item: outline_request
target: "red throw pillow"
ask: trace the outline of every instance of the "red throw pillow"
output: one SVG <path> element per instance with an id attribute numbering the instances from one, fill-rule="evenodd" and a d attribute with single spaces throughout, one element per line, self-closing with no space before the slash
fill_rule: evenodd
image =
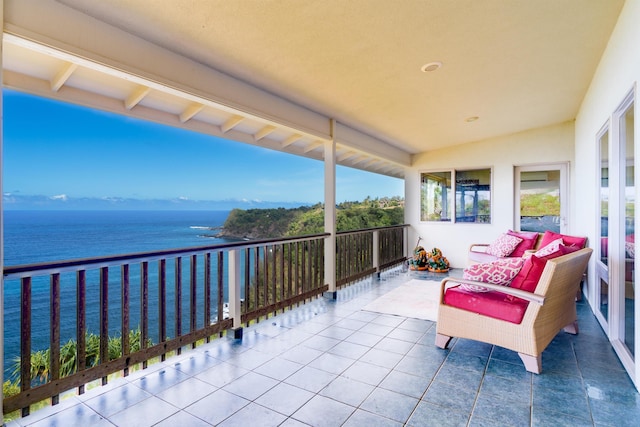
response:
<path id="1" fill-rule="evenodd" d="M 525 290 L 523 291 L 534 292 L 545 266 L 547 261 L 576 251 L 582 248 L 575 246 L 571 246 L 559 245 L 556 251 L 543 257 L 539 257 L 534 254 L 529 257 L 525 262 L 521 270 L 511 282 L 510 287 Z"/>
<path id="2" fill-rule="evenodd" d="M 534 292 L 545 265 L 546 265 L 547 259 L 538 257 L 533 255 L 527 259 L 520 271 L 511 282 L 510 286 L 511 288 L 520 289 L 530 292 Z"/>
<path id="3" fill-rule="evenodd" d="M 587 238 L 583 237 L 564 235 L 547 230 L 542 237 L 541 244 L 540 242 L 539 248 L 542 248 L 548 244 L 561 237 L 566 246 L 571 246 L 575 245 L 580 249 L 584 247 L 586 243 Z"/>
<path id="4" fill-rule="evenodd" d="M 528 232 L 508 230 L 507 234 L 523 239 L 514 250 L 510 255 L 510 257 L 522 257 L 527 250 L 534 249 L 536 243 L 539 236 L 538 232 Z"/>

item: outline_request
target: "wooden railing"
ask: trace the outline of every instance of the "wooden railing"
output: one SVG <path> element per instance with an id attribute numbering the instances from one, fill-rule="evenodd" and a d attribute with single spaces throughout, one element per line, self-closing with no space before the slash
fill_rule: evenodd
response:
<path id="1" fill-rule="evenodd" d="M 329 234 L 325 233 L 295 238 L 239 242 L 209 246 L 7 267 L 4 271 L 5 305 L 5 358 L 17 362 L 15 371 L 19 392 L 3 398 L 3 414 L 20 410 L 22 416 L 28 415 L 32 404 L 48 399 L 57 405 L 61 393 L 75 388 L 81 394 L 88 383 L 98 380 L 104 385 L 111 374 L 119 372 L 126 376 L 134 365 L 144 369 L 151 360 L 164 360 L 168 354 L 179 354 L 185 346 L 195 348 L 198 343 L 261 319 L 320 295 L 328 289 L 324 276 L 324 243 Z M 340 233 L 337 237 L 337 284 L 343 285 L 405 261 L 405 225 Z M 32 355 L 39 352 L 49 360 L 42 361 Z"/>
<path id="2" fill-rule="evenodd" d="M 391 226 L 337 233 L 336 240 L 336 285 L 341 287 L 370 275 L 403 263 L 407 258 L 405 233 L 408 225 Z"/>

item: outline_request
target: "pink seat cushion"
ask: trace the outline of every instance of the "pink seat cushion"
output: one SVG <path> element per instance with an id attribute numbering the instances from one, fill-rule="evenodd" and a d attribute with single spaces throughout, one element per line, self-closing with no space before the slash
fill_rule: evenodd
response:
<path id="1" fill-rule="evenodd" d="M 510 255 L 510 257 L 522 257 L 527 250 L 534 249 L 536 243 L 540 235 L 536 232 L 527 232 L 508 230 L 507 234 L 523 239 L 514 250 Z"/>
<path id="2" fill-rule="evenodd" d="M 576 246 L 580 249 L 585 247 L 587 238 L 583 237 L 564 235 L 547 230 L 542 237 L 541 244 L 540 242 L 539 248 L 542 248 L 548 244 L 559 238 L 562 238 L 563 242 L 566 246 Z"/>
<path id="3" fill-rule="evenodd" d="M 480 293 L 468 291 L 459 286 L 455 286 L 446 290 L 443 302 L 447 305 L 483 315 L 517 324 L 521 323 L 525 312 L 528 306 L 528 302 L 519 298 L 507 299 L 505 294 L 494 291 Z"/>

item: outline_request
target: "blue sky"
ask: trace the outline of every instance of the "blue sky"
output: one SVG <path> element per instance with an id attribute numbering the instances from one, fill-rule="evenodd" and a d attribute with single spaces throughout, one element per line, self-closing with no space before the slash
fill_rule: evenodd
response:
<path id="1" fill-rule="evenodd" d="M 5 208 L 54 207 L 92 208 L 97 200 L 118 200 L 121 207 L 153 207 L 155 201 L 197 201 L 201 202 L 227 200 L 240 200 L 311 204 L 323 201 L 323 162 L 170 127 L 29 95 L 5 89 L 3 100 L 4 120 L 3 187 Z M 402 180 L 344 167 L 337 167 L 337 202 L 404 195 Z"/>

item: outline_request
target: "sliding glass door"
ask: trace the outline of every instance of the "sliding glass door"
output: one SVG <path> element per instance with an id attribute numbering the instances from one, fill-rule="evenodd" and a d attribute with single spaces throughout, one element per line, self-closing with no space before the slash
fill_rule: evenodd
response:
<path id="1" fill-rule="evenodd" d="M 614 306 L 618 339 L 633 361 L 635 353 L 635 244 L 635 178 L 634 127 L 634 99 L 630 99 L 623 104 L 617 117 L 619 154 L 618 158 L 620 163 L 619 176 L 619 210 L 620 226 L 617 232 L 618 236 L 612 243 L 617 244 L 619 257 L 615 285 L 617 289 L 617 304 Z"/>
<path id="2" fill-rule="evenodd" d="M 614 112 L 610 125 L 605 127 L 598 135 L 599 169 L 599 240 L 597 247 L 595 292 L 590 295 L 595 298 L 596 317 L 607 332 L 614 349 L 628 373 L 635 379 L 637 370 L 635 360 L 637 334 L 635 325 L 637 300 L 635 289 L 635 228 L 636 218 L 635 129 L 634 94 L 632 91 Z"/>
<path id="3" fill-rule="evenodd" d="M 598 224 L 600 240 L 595 246 L 595 250 L 597 254 L 596 263 L 596 286 L 598 290 L 595 296 L 598 309 L 598 317 L 602 325 L 606 328 L 609 322 L 609 301 L 610 297 L 609 286 L 609 201 L 610 197 L 609 184 L 609 130 L 606 128 L 600 132 L 598 139 L 599 151 L 600 158 L 599 181 L 600 185 L 598 210 L 600 220 Z"/>

